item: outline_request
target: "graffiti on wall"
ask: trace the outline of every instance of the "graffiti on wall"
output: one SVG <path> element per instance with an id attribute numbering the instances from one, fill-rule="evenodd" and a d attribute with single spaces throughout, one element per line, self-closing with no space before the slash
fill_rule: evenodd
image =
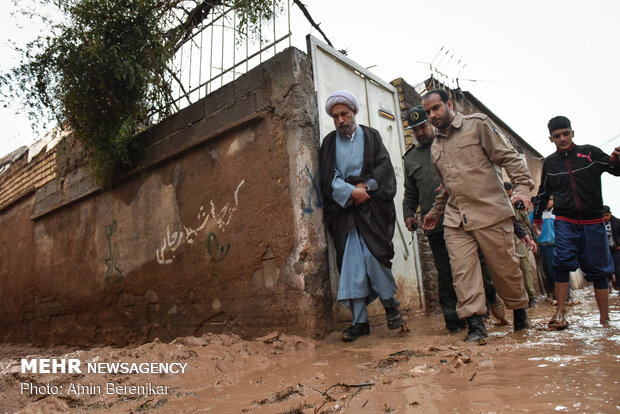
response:
<path id="1" fill-rule="evenodd" d="M 208 252 L 210 256 L 212 261 L 218 262 L 223 260 L 227 255 L 230 248 L 230 243 L 225 247 L 222 245 L 220 245 L 216 235 L 211 232 L 208 236 L 204 243 L 206 244 Z"/>
<path id="2" fill-rule="evenodd" d="M 314 204 L 316 208 L 322 208 L 323 206 L 321 197 L 319 189 L 316 180 L 311 173 L 307 164 L 305 168 L 307 174 L 311 182 L 311 189 L 308 196 L 308 202 L 304 202 L 305 207 L 303 210 L 304 213 L 310 213 L 314 212 L 314 208 L 312 207 L 313 203 L 313 197 L 315 200 Z"/>
<path id="3" fill-rule="evenodd" d="M 107 239 L 109 251 L 109 257 L 105 259 L 105 264 L 107 265 L 106 276 L 106 283 L 110 285 L 117 283 L 123 280 L 123 273 L 118 266 L 119 250 L 119 245 L 115 241 L 112 245 L 111 237 L 117 231 L 117 223 L 115 219 L 111 224 L 104 227 L 105 234 Z"/>
<path id="4" fill-rule="evenodd" d="M 174 252 L 184 243 L 193 244 L 198 235 L 211 223 L 219 229 L 223 229 L 230 224 L 234 213 L 238 207 L 238 194 L 241 187 L 245 182 L 243 179 L 238 185 L 234 193 L 234 206 L 227 204 L 218 211 L 213 200 L 210 201 L 210 210 L 207 211 L 202 205 L 197 215 L 198 225 L 194 227 L 180 225 L 173 226 L 172 233 L 167 225 L 166 234 L 162 241 L 161 247 L 156 250 L 156 255 L 157 263 L 162 264 L 170 264 L 174 262 L 175 258 Z M 230 245 L 225 248 L 220 245 L 214 233 L 210 232 L 205 242 L 212 260 L 217 261 L 223 260 L 228 253 Z"/>

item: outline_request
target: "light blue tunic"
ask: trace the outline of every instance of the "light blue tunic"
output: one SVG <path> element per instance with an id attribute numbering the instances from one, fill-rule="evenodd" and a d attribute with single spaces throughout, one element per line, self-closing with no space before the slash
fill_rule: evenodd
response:
<path id="1" fill-rule="evenodd" d="M 337 300 L 349 305 L 347 300 L 365 298 L 368 304 L 378 296 L 383 300 L 392 298 L 396 290 L 396 284 L 390 269 L 378 261 L 370 252 L 356 228 L 352 228 L 349 232 L 343 256 Z M 352 139 L 348 137 L 342 137 L 337 132 L 336 141 L 336 169 L 332 185 L 332 197 L 343 208 L 351 205 L 350 196 L 355 187 L 344 181 L 344 177 L 360 175 L 362 169 L 364 152 L 364 133 L 362 128 L 358 126 Z M 378 189 L 378 185 L 374 178 L 365 183 L 372 190 Z"/>

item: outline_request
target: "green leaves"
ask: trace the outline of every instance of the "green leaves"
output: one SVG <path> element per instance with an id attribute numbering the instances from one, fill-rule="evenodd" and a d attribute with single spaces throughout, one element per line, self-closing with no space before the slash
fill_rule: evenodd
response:
<path id="1" fill-rule="evenodd" d="M 170 108 L 171 88 L 172 58 L 181 41 L 200 25 L 213 6 L 229 4 L 223 1 L 179 0 L 52 0 L 66 19 L 52 25 L 47 34 L 30 43 L 23 53 L 22 64 L 0 78 L 0 91 L 6 99 L 23 99 L 34 117 L 50 111 L 58 124 L 71 131 L 82 145 L 98 182 L 103 185 L 109 184 L 117 173 L 130 167 L 140 146 L 134 136 L 143 129 L 154 109 Z M 272 17 L 275 0 L 235 0 L 231 3 L 237 7 L 243 17 L 240 25 L 241 29 L 256 27 L 260 20 Z M 42 4 L 50 4 L 50 0 L 33 0 Z"/>

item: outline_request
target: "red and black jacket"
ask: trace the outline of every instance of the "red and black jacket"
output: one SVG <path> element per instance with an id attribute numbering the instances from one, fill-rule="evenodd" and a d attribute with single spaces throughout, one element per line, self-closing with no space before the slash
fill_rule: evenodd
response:
<path id="1" fill-rule="evenodd" d="M 578 145 L 572 144 L 568 150 L 555 152 L 546 158 L 543 163 L 541 183 L 534 208 L 534 223 L 541 223 L 542 213 L 545 209 L 551 194 L 555 198 L 553 207 L 556 220 L 563 220 L 578 224 L 591 224 L 602 222 L 603 204 L 601 189 L 601 176 L 603 172 L 608 172 L 613 175 L 620 176 L 620 163 L 610 163 L 610 157 L 597 147 L 590 145 Z"/>

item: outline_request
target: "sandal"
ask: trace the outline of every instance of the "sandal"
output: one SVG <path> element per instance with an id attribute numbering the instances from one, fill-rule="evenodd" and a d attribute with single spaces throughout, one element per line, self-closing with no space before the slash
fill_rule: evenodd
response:
<path id="1" fill-rule="evenodd" d="M 570 325 L 569 324 L 565 317 L 565 313 L 564 313 L 557 311 L 555 315 L 553 317 L 548 323 L 548 327 L 551 329 L 556 330 L 561 330 L 566 328 Z"/>

